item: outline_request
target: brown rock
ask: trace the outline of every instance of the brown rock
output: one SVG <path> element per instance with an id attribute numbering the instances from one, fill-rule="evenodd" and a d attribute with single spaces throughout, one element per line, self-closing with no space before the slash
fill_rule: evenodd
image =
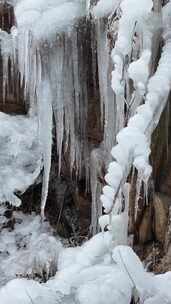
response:
<path id="1" fill-rule="evenodd" d="M 151 212 L 151 208 L 150 206 L 146 206 L 141 223 L 139 227 L 139 241 L 142 245 L 143 244 L 151 240 L 152 240 L 152 229 Z"/>
<path id="2" fill-rule="evenodd" d="M 156 240 L 164 244 L 168 221 L 169 210 L 169 206 L 171 203 L 171 198 L 161 193 L 157 193 L 154 197 L 154 232 Z"/>

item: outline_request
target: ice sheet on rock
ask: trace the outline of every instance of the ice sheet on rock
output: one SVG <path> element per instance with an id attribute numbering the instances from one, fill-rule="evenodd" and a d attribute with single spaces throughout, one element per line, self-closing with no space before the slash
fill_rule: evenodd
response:
<path id="1" fill-rule="evenodd" d="M 41 155 L 41 151 L 38 140 L 38 132 L 37 117 L 11 116 L 0 112 L 0 143 L 1 147 L 0 156 L 0 202 L 8 202 L 12 204 L 17 206 L 21 203 L 19 198 L 14 194 L 17 192 L 24 192 L 28 187 L 34 183 L 40 172 L 41 168 L 41 161 L 42 157 Z"/>

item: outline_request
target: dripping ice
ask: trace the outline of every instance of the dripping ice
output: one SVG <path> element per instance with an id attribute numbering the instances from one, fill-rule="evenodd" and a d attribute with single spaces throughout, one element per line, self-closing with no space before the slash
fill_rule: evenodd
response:
<path id="1" fill-rule="evenodd" d="M 42 214 L 44 209 L 47 196 L 50 169 L 52 142 L 52 114 L 55 119 L 56 133 L 57 151 L 59 163 L 58 166 L 59 175 L 61 170 L 62 154 L 68 151 L 69 153 L 70 172 L 76 169 L 76 175 L 80 177 L 85 162 L 88 158 L 88 151 L 86 143 L 86 130 L 87 108 L 88 103 L 87 98 L 87 94 L 86 75 L 84 69 L 83 54 L 79 51 L 78 26 L 74 28 L 73 26 L 86 11 L 86 7 L 83 2 L 78 0 L 72 1 L 47 1 L 41 0 L 37 2 L 31 1 L 17 1 L 13 3 L 15 12 L 16 22 L 16 26 L 11 29 L 11 35 L 1 31 L 2 40 L 1 47 L 3 54 L 3 59 L 4 65 L 3 69 L 4 81 L 3 79 L 4 93 L 8 85 L 8 60 L 12 58 L 13 65 L 18 65 L 20 74 L 21 86 L 24 84 L 24 90 L 25 102 L 30 104 L 29 113 L 30 117 L 37 117 L 39 128 L 40 160 L 43 159 L 44 167 L 44 171 L 42 195 Z M 64 17 L 60 12 L 67 12 Z M 87 170 L 86 174 L 88 180 L 89 171 Z M 47 138 L 43 137 L 47 130 Z M 80 134 L 76 131 L 80 129 Z M 13 192 L 20 189 L 16 188 Z"/>

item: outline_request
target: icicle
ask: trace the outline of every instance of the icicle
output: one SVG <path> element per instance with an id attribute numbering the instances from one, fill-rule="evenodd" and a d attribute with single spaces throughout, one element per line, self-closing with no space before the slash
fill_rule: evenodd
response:
<path id="1" fill-rule="evenodd" d="M 95 94 L 96 97 L 98 93 L 97 89 L 98 91 L 97 84 L 97 49 L 96 32 L 96 26 L 94 22 L 92 22 L 91 27 L 91 47 L 92 61 L 92 65 L 93 81 L 93 87 Z M 102 110 L 104 109 L 101 109 L 101 113 L 102 115 Z M 101 118 L 101 123 L 102 121 L 102 116 Z"/>
<path id="2" fill-rule="evenodd" d="M 104 123 L 104 143 L 106 151 L 109 152 L 114 144 L 115 140 L 115 135 L 116 135 L 115 131 L 116 127 L 115 125 L 116 111 L 116 107 L 114 94 L 110 86 L 110 68 L 111 64 L 110 51 L 108 43 L 107 34 L 107 25 L 103 19 L 99 19 L 96 21 L 97 41 L 97 48 L 98 62 L 99 84 L 100 91 L 101 111 L 101 121 L 102 127 Z"/>
<path id="3" fill-rule="evenodd" d="M 139 201 L 141 192 L 142 182 L 142 178 L 140 173 L 138 172 L 137 180 L 136 185 L 136 190 L 135 205 L 135 214 L 134 212 L 135 220 L 134 218 L 135 222 L 137 220 L 137 216 L 139 209 Z"/>
<path id="4" fill-rule="evenodd" d="M 51 160 L 52 140 L 52 101 L 51 90 L 49 82 L 46 80 L 44 80 L 41 85 L 39 89 L 38 96 L 38 101 L 39 129 L 39 133 L 40 143 L 42 147 L 43 155 L 43 163 L 44 167 L 43 180 L 42 194 L 41 203 L 41 215 L 44 220 L 45 214 L 44 215 L 45 209 L 48 192 L 49 180 L 51 164 Z"/>
<path id="5" fill-rule="evenodd" d="M 13 63 L 14 59 L 13 47 L 13 43 L 12 36 L 6 32 L 1 30 L 0 31 L 0 45 L 2 60 L 2 74 L 3 72 L 2 85 L 3 103 L 5 103 L 7 92 L 7 91 L 9 88 L 9 61 L 11 61 L 11 65 Z"/>
<path id="6" fill-rule="evenodd" d="M 102 206 L 100 201 L 99 200 L 100 195 L 101 191 L 101 186 L 99 180 L 102 174 L 101 170 L 102 170 L 104 160 L 104 156 L 101 148 L 97 149 L 94 149 L 91 154 L 90 165 L 90 175 L 92 200 L 91 211 L 91 224 L 90 228 L 93 235 L 97 233 L 99 230 L 98 222 L 98 218 L 102 215 Z"/>
<path id="7" fill-rule="evenodd" d="M 61 161 L 62 149 L 64 134 L 64 111 L 65 107 L 64 90 L 64 81 L 63 77 L 65 65 L 64 60 L 64 54 L 65 50 L 63 42 L 63 36 L 57 36 L 56 40 L 52 46 L 51 51 L 52 52 L 49 52 L 49 46 L 46 50 L 46 53 L 49 53 L 48 55 L 47 66 L 47 72 L 46 72 L 49 76 L 50 81 L 52 89 L 51 95 L 52 93 L 53 99 L 52 97 L 53 103 L 53 109 L 55 121 L 56 129 L 56 134 L 57 152 L 59 161 L 58 166 L 58 170 L 60 174 L 61 166 Z"/>
<path id="8" fill-rule="evenodd" d="M 29 100 L 30 109 L 29 111 L 31 115 L 36 114 L 39 116 L 39 130 L 43 148 L 44 166 L 45 175 L 44 173 L 42 200 L 42 215 L 44 215 L 44 211 L 47 194 L 49 174 L 50 169 L 52 120 L 52 108 L 54 114 L 56 129 L 56 134 L 59 175 L 61 170 L 62 154 L 66 152 L 70 159 L 70 173 L 75 173 L 76 177 L 80 178 L 82 171 L 89 156 L 89 149 L 87 148 L 86 129 L 88 104 L 87 89 L 87 71 L 85 67 L 85 57 L 80 40 L 79 28 L 73 26 L 78 18 L 86 13 L 85 5 L 79 1 L 75 1 L 71 4 L 60 2 L 47 5 L 46 1 L 41 3 L 40 7 L 28 1 L 19 1 L 15 7 L 15 13 L 18 31 L 17 38 L 17 46 L 18 52 L 17 57 L 20 74 L 21 85 L 24 85 L 24 94 L 25 100 Z M 46 118 L 48 126 L 48 137 L 46 143 L 43 137 L 44 127 L 43 122 Z M 43 85 L 47 86 L 49 97 L 45 94 Z M 88 185 L 89 169 L 86 167 L 86 177 Z M 67 14 L 61 18 L 61 12 L 67 10 Z M 48 27 L 45 25 L 48 19 Z M 45 83 L 40 82 L 44 79 Z M 45 117 L 46 111 L 48 115 Z M 49 102 L 46 101 L 50 98 Z"/>
<path id="9" fill-rule="evenodd" d="M 104 111 L 103 111 L 105 103 L 107 92 L 106 93 L 108 83 L 107 82 L 107 75 L 106 62 L 106 58 L 108 58 L 107 54 L 104 54 L 104 51 L 108 50 L 107 43 L 106 31 L 103 28 L 101 32 L 101 29 L 102 25 L 100 20 L 98 20 L 97 23 L 96 28 L 97 26 L 97 45 L 98 63 L 99 81 L 100 97 L 101 105 L 100 103 L 101 109 L 101 122 L 103 126 L 103 121 Z"/>

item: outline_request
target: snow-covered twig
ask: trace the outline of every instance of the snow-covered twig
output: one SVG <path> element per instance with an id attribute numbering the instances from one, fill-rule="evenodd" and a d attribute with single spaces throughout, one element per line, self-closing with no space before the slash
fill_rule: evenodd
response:
<path id="1" fill-rule="evenodd" d="M 106 213 L 110 213 L 113 207 L 115 201 L 114 199 L 120 188 L 124 184 L 132 166 L 132 165 L 136 167 L 140 176 L 142 181 L 147 182 L 152 170 L 151 166 L 149 165 L 150 141 L 152 133 L 156 127 L 167 102 L 171 84 L 171 60 L 170 56 L 171 52 L 171 26 L 168 27 L 169 22 L 167 16 L 167 8 L 165 8 L 165 15 L 163 19 L 164 29 L 163 37 L 165 42 L 160 60 L 155 74 L 150 78 L 147 89 L 148 92 L 146 96 L 145 103 L 137 108 L 137 112 L 129 121 L 127 127 L 120 131 L 117 137 L 118 145 L 112 149 L 111 153 L 115 161 L 113 163 L 113 170 L 110 169 L 111 165 L 109 165 L 109 172 L 105 177 L 106 181 L 114 191 L 113 200 L 107 193 L 100 196 L 105 209 Z"/>

